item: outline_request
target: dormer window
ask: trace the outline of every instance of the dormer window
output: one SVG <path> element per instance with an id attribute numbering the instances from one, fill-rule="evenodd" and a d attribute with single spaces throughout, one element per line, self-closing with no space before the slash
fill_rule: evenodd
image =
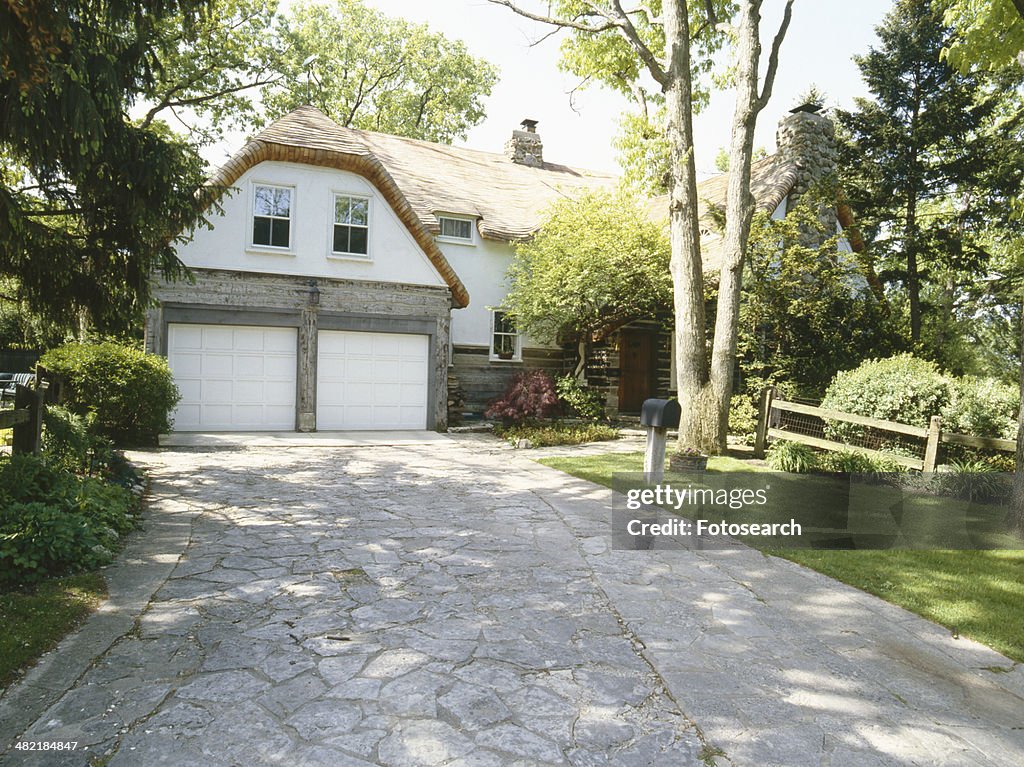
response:
<path id="1" fill-rule="evenodd" d="M 366 198 L 340 194 L 335 194 L 334 199 L 334 221 L 332 231 L 332 255 L 343 256 L 353 256 L 365 258 L 368 256 L 368 229 L 370 200 Z"/>
<path id="2" fill-rule="evenodd" d="M 256 247 L 287 249 L 291 248 L 291 225 L 294 189 L 290 187 L 255 184 L 254 188 L 253 209 L 252 245 Z"/>
<path id="3" fill-rule="evenodd" d="M 474 244 L 474 229 L 473 220 L 469 218 L 450 216 L 438 216 L 440 230 L 439 239 L 446 241 L 457 242 L 467 244 Z"/>

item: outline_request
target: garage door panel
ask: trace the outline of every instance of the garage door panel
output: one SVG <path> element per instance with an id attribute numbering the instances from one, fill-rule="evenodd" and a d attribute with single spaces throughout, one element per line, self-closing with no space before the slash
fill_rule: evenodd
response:
<path id="1" fill-rule="evenodd" d="M 379 333 L 348 331 L 320 331 L 318 343 L 317 427 L 321 430 L 343 429 L 424 429 L 427 422 L 427 353 L 429 338 L 423 335 Z"/>
<path id="2" fill-rule="evenodd" d="M 297 330 L 290 328 L 170 324 L 168 339 L 168 360 L 182 397 L 174 415 L 174 429 L 184 431 L 209 430 L 292 430 L 295 424 Z"/>

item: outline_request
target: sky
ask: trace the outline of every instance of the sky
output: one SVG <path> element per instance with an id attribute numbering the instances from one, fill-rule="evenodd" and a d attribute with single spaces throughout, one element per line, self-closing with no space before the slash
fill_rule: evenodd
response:
<path id="1" fill-rule="evenodd" d="M 558 70 L 559 47 L 563 32 L 532 46 L 551 29 L 545 25 L 516 16 L 511 10 L 482 0 L 365 0 L 387 14 L 425 23 L 451 38 L 461 39 L 475 56 L 484 58 L 500 68 L 500 80 L 486 101 L 486 119 L 455 145 L 500 153 L 508 137 L 524 118 L 537 119 L 547 161 L 616 174 L 619 170 L 612 141 L 617 131 L 618 117 L 630 106 L 623 96 L 595 85 L 576 93 L 570 105 L 570 95 L 579 79 Z M 892 5 L 892 0 L 796 0 L 792 22 L 784 43 L 772 99 L 759 118 L 754 146 L 773 152 L 776 124 L 813 83 L 828 96 L 828 106 L 851 107 L 854 97 L 868 95 L 852 57 L 877 44 L 874 29 Z M 695 155 L 699 176 L 711 175 L 719 148 L 728 146 L 734 94 L 725 90 L 714 92 L 709 106 L 695 117 Z M 765 61 L 781 16 L 784 0 L 765 0 L 762 34 Z M 218 166 L 237 146 L 220 147 L 206 158 Z M 280 7 L 287 8 L 292 0 L 284 0 Z"/>
<path id="2" fill-rule="evenodd" d="M 573 112 L 568 96 L 579 80 L 558 70 L 560 35 L 532 47 L 531 43 L 542 37 L 550 28 L 515 15 L 511 10 L 480 0 L 368 0 L 369 4 L 388 14 L 430 24 L 434 29 L 464 41 L 474 55 L 488 59 L 500 68 L 501 79 L 486 102 L 487 116 L 459 145 L 487 151 L 501 151 L 506 139 L 525 117 L 538 120 L 546 160 L 589 169 L 618 172 L 612 141 L 620 113 L 629 106 L 625 98 L 604 88 L 592 87 L 576 94 Z M 792 22 L 784 43 L 773 97 L 759 119 L 755 145 L 773 152 L 775 128 L 780 119 L 813 82 L 828 95 L 829 106 L 851 107 L 854 97 L 868 95 L 852 58 L 877 43 L 874 30 L 893 3 L 889 0 L 796 0 Z M 699 173 L 714 173 L 714 160 L 719 148 L 728 145 L 733 105 L 732 91 L 715 92 L 709 105 L 695 120 L 695 154 Z M 765 60 L 782 12 L 783 0 L 766 0 L 762 29 Z"/>

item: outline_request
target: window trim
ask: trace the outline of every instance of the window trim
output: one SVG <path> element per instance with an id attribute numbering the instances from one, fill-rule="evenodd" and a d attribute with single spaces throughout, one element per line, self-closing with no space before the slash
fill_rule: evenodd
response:
<path id="1" fill-rule="evenodd" d="M 501 334 L 506 336 L 513 335 L 514 339 L 514 349 L 513 356 L 508 359 L 501 358 L 495 350 L 495 337 L 497 334 L 495 327 L 496 319 L 498 314 L 508 314 L 502 310 L 491 308 L 490 313 L 489 356 L 490 361 L 504 363 L 522 362 L 522 333 L 517 330 L 514 334 L 504 333 Z"/>
<path id="2" fill-rule="evenodd" d="M 297 199 L 297 191 L 295 185 L 252 179 L 248 204 L 248 211 L 246 245 L 246 250 L 264 253 L 295 254 L 295 245 L 296 231 L 295 222 L 296 218 L 295 214 Z M 285 189 L 290 191 L 289 222 L 289 246 L 276 246 L 268 244 L 259 244 L 254 241 L 254 220 L 257 215 L 255 209 L 256 190 L 261 187 L 276 189 Z M 270 219 L 285 220 L 280 216 L 271 216 Z"/>
<path id="3" fill-rule="evenodd" d="M 477 235 L 476 218 L 471 216 L 442 213 L 435 213 L 438 222 L 439 232 L 435 239 L 440 242 L 473 246 L 477 245 Z M 470 234 L 469 238 L 463 238 L 440 234 L 443 219 L 458 221 L 464 221 L 469 223 Z"/>
<path id="4" fill-rule="evenodd" d="M 370 234 L 374 200 L 372 196 L 353 192 L 346 190 L 330 190 L 329 218 L 327 244 L 327 257 L 334 260 L 346 260 L 363 262 L 372 261 L 372 247 Z M 367 223 L 365 227 L 367 235 L 367 250 L 366 254 L 340 251 L 333 250 L 335 226 L 361 226 L 336 222 L 336 206 L 338 197 L 345 197 L 352 199 L 364 200 L 367 204 Z"/>

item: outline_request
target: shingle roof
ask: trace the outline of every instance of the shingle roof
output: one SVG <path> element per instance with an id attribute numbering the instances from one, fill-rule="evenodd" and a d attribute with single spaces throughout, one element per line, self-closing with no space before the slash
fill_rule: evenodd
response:
<path id="1" fill-rule="evenodd" d="M 503 155 L 342 127 L 308 104 L 293 111 L 261 131 L 212 178 L 213 185 L 228 186 L 257 162 L 273 159 L 338 167 L 364 174 L 377 186 L 451 287 L 457 304 L 466 305 L 470 297 L 432 238 L 439 231 L 438 212 L 476 216 L 482 237 L 499 240 L 522 240 L 539 230 L 545 209 L 556 199 L 584 190 L 614 187 L 619 180 L 614 176 L 551 163 L 535 168 L 514 163 Z M 760 208 L 770 212 L 786 197 L 796 180 L 796 166 L 772 156 L 755 163 L 752 168 L 752 191 Z M 717 270 L 722 258 L 722 243 L 710 214 L 711 207 L 724 207 L 728 177 L 725 173 L 699 183 L 705 270 Z M 648 212 L 657 222 L 668 218 L 668 197 L 663 195 L 649 201 Z"/>
<path id="2" fill-rule="evenodd" d="M 724 240 L 715 211 L 724 212 L 726 200 L 729 174 L 723 173 L 700 182 L 697 189 L 701 232 L 701 253 L 705 272 L 716 271 L 720 268 L 724 255 Z M 784 160 L 777 155 L 771 155 L 753 163 L 751 167 L 751 191 L 758 209 L 768 213 L 774 212 L 791 191 L 798 177 L 798 170 L 796 164 Z M 647 207 L 648 213 L 654 221 L 666 221 L 668 214 L 668 195 L 661 195 L 650 200 Z"/>

